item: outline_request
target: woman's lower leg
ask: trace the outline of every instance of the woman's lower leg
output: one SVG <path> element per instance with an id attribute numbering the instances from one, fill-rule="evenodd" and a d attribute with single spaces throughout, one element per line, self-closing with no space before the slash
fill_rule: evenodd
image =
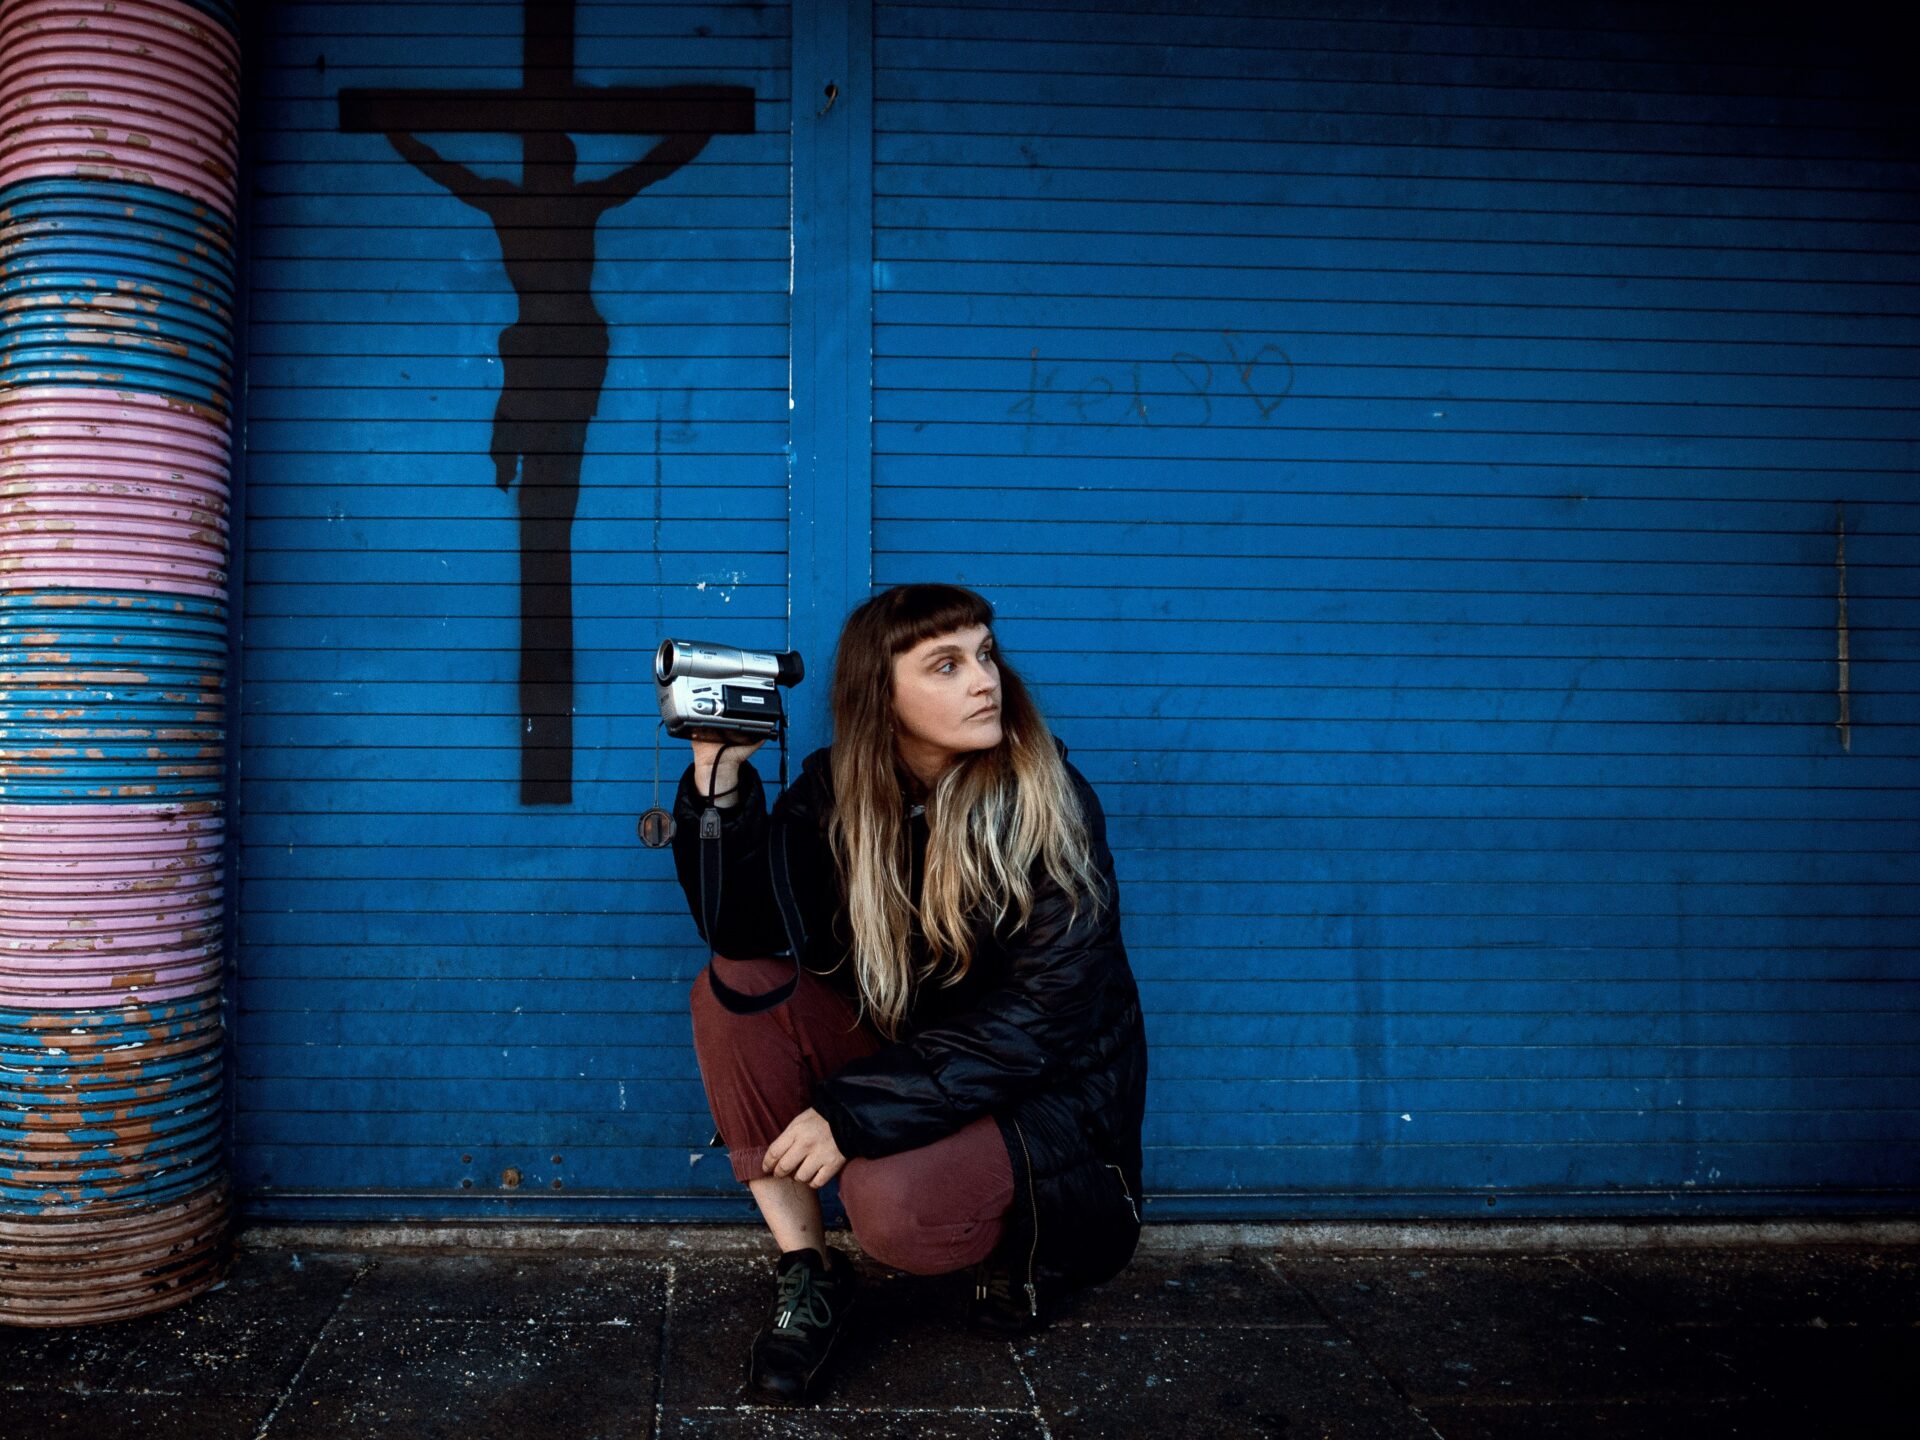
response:
<path id="1" fill-rule="evenodd" d="M 782 1253 L 811 1247 L 820 1254 L 823 1263 L 827 1260 L 824 1226 L 819 1192 L 810 1184 L 785 1177 L 768 1176 L 748 1182 L 752 1194 Z"/>

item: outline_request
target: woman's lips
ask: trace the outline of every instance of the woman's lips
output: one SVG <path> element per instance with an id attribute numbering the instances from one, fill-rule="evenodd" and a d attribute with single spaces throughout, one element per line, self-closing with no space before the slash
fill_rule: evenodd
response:
<path id="1" fill-rule="evenodd" d="M 985 718 L 997 714 L 997 706 L 990 706 L 967 717 L 969 719 Z"/>

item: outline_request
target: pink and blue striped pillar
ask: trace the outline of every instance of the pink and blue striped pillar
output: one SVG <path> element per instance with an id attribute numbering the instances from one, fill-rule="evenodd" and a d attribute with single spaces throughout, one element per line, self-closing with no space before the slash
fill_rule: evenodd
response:
<path id="1" fill-rule="evenodd" d="M 227 1183 L 222 1140 L 222 868 L 230 414 L 239 51 L 232 0 L 0 0 L 0 786 L 0 1323 L 65 1326 L 119 1319 L 176 1304 L 218 1282 L 226 1264 Z"/>

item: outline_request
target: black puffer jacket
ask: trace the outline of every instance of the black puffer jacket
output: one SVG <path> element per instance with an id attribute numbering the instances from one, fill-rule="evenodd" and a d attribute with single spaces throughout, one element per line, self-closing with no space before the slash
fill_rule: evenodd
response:
<path id="1" fill-rule="evenodd" d="M 1121 908 L 1100 800 L 1076 767 L 1066 764 L 1090 827 L 1093 862 L 1106 879 L 1113 902 L 1095 918 L 1084 898 L 1071 924 L 1068 897 L 1037 864 L 1035 906 L 1026 927 L 980 922 L 968 977 L 950 990 L 928 985 L 912 998 L 904 1037 L 815 1086 L 812 1099 L 847 1158 L 884 1156 L 939 1140 L 985 1113 L 995 1115 L 1013 1161 L 1017 1199 L 1006 1220 L 1014 1254 L 1025 1258 L 1026 1282 L 1043 1291 L 1101 1282 L 1125 1266 L 1138 1243 L 1147 1052 L 1138 994 L 1121 935 Z M 766 839 L 769 824 L 785 824 L 793 890 L 808 931 L 803 965 L 852 996 L 856 989 L 845 903 L 825 827 L 834 805 L 830 748 L 806 756 L 801 775 L 777 798 L 769 818 L 760 779 L 750 763 L 740 766 L 741 794 L 723 816 L 721 899 L 709 948 L 722 957 L 764 957 L 788 950 L 771 886 Z M 699 813 L 705 808 L 688 765 L 676 799 L 675 861 L 697 925 L 701 923 Z M 918 906 L 928 830 L 925 816 L 913 805 L 911 895 Z"/>

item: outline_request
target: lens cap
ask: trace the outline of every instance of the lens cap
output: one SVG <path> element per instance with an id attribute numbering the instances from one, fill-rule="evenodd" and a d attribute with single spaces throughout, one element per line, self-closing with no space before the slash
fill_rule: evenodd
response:
<path id="1" fill-rule="evenodd" d="M 670 844 L 676 828 L 676 823 L 672 814 L 665 809 L 654 807 L 645 812 L 639 819 L 638 826 L 639 839 L 650 848 L 663 848 Z"/>

